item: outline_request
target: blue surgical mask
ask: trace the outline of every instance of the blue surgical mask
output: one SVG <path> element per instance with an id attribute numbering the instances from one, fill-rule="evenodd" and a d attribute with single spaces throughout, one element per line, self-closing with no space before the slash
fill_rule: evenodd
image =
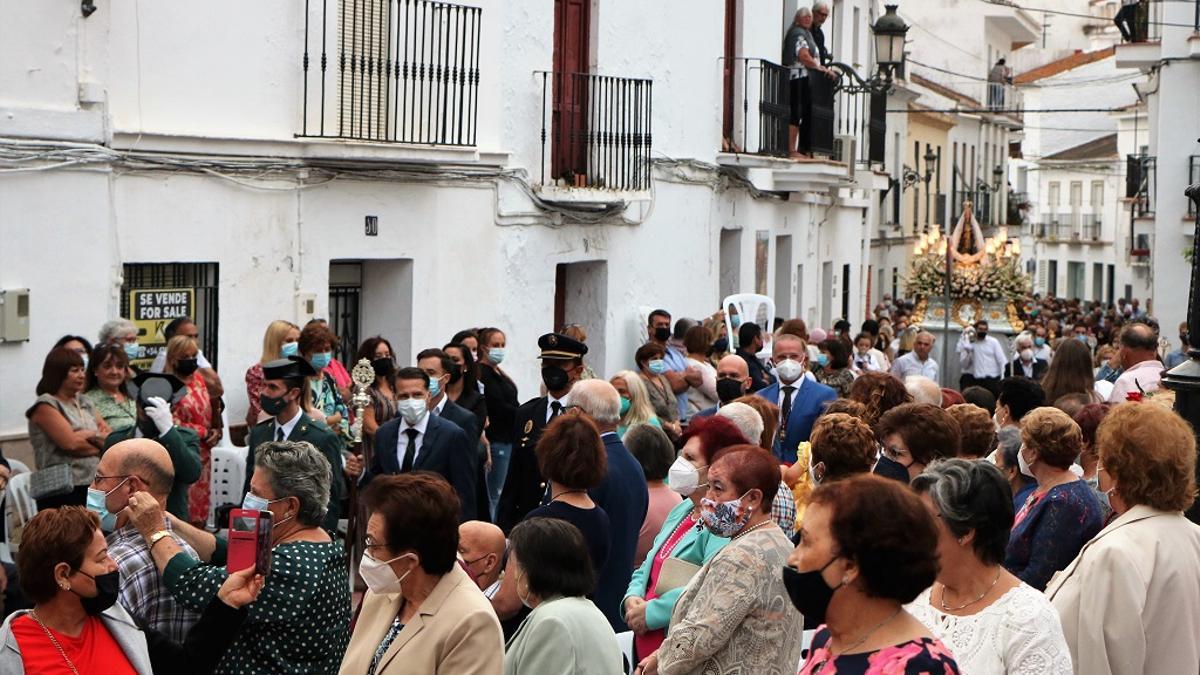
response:
<path id="1" fill-rule="evenodd" d="M 1041 337 L 1035 337 L 1034 342 L 1037 347 L 1041 347 L 1045 345 L 1045 339 Z"/>
<path id="2" fill-rule="evenodd" d="M 249 491 L 245 495 L 241 508 L 248 510 L 264 511 L 268 509 L 269 505 L 282 499 L 268 500 L 256 495 Z"/>
<path id="3" fill-rule="evenodd" d="M 101 530 L 106 533 L 114 531 L 116 527 L 117 515 L 108 511 L 106 503 L 106 497 L 130 479 L 126 477 L 111 490 L 107 492 L 92 488 L 88 488 L 86 505 L 88 509 L 94 513 L 99 517 Z"/>
<path id="4" fill-rule="evenodd" d="M 495 365 L 500 365 L 504 360 L 506 353 L 505 348 L 497 347 L 498 348 L 493 348 L 488 351 L 488 360 Z"/>
<path id="5" fill-rule="evenodd" d="M 648 362 L 647 367 L 650 372 L 657 375 L 666 372 L 667 368 L 664 360 L 660 359 L 653 359 Z"/>
<path id="6" fill-rule="evenodd" d="M 285 358 L 292 356 L 297 355 L 299 350 L 298 342 L 290 342 L 282 344 L 280 352 L 282 357 Z"/>
<path id="7" fill-rule="evenodd" d="M 137 359 L 139 354 L 139 347 L 136 342 L 132 343 L 127 342 L 122 345 L 128 359 L 131 360 Z"/>
<path id="8" fill-rule="evenodd" d="M 431 377 L 429 381 L 429 390 L 431 398 L 435 398 L 441 394 L 441 388 L 440 379 Z"/>
<path id="9" fill-rule="evenodd" d="M 620 397 L 620 416 L 623 417 L 628 413 L 631 407 L 631 400 L 626 397 Z"/>
<path id="10" fill-rule="evenodd" d="M 331 363 L 332 357 L 332 352 L 321 352 L 313 355 L 311 359 L 311 365 L 318 371 L 323 369 Z"/>
<path id="11" fill-rule="evenodd" d="M 829 357 L 825 354 L 819 354 L 817 357 L 817 363 L 822 367 L 826 367 L 829 362 Z"/>

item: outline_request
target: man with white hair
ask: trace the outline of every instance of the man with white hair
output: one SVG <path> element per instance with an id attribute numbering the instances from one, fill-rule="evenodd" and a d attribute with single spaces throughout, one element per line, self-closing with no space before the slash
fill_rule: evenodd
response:
<path id="1" fill-rule="evenodd" d="M 921 331 L 916 335 L 913 345 L 913 350 L 896 359 L 891 368 L 891 374 L 904 382 L 908 377 L 916 375 L 923 376 L 934 381 L 938 380 L 939 367 L 937 362 L 931 355 L 935 340 L 935 336 L 927 331 Z"/>
<path id="2" fill-rule="evenodd" d="M 926 403 L 934 405 L 940 408 L 943 404 L 943 395 L 941 389 L 935 381 L 929 378 L 918 375 L 908 376 L 904 381 L 905 387 L 915 403 Z"/>
<path id="3" fill-rule="evenodd" d="M 591 417 L 599 429 L 607 455 L 607 475 L 600 485 L 589 491 L 590 498 L 609 516 L 610 530 L 613 534 L 608 557 L 604 567 L 596 571 L 598 576 L 594 603 L 605 615 L 617 633 L 627 630 L 621 610 L 621 602 L 630 582 L 640 529 L 648 511 L 649 495 L 645 475 L 641 465 L 623 444 L 616 431 L 620 418 L 620 395 L 609 382 L 599 379 L 577 381 L 571 391 L 571 404 Z"/>
<path id="4" fill-rule="evenodd" d="M 1041 380 L 1048 368 L 1048 363 L 1044 360 L 1036 358 L 1033 339 L 1029 333 L 1022 333 L 1016 338 L 1014 346 L 1016 354 L 1013 360 L 1005 366 L 1004 377 L 1021 376 L 1037 381 Z"/>
<path id="5" fill-rule="evenodd" d="M 831 55 L 826 45 L 826 37 L 822 29 L 823 24 L 829 19 L 831 11 L 827 0 L 817 0 L 812 5 L 812 10 L 813 22 L 811 32 L 819 52 L 819 59 L 821 64 L 829 64 L 832 60 Z"/>

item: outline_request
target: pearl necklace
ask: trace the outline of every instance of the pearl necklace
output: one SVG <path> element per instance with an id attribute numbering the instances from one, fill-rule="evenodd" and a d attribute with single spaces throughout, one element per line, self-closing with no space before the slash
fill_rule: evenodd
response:
<path id="1" fill-rule="evenodd" d="M 764 520 L 764 521 L 752 527 L 746 528 L 732 536 L 730 539 L 731 542 L 736 540 L 747 534 L 764 526 L 775 524 L 773 520 Z"/>

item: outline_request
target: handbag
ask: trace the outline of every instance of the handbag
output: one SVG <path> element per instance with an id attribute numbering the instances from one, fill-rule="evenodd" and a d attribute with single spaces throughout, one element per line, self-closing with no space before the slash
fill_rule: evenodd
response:
<path id="1" fill-rule="evenodd" d="M 65 495 L 73 491 L 75 487 L 72 475 L 71 465 L 66 463 L 55 465 L 35 471 L 30 475 L 30 496 L 35 500 Z"/>
<path id="2" fill-rule="evenodd" d="M 660 597 L 670 591 L 687 585 L 695 574 L 700 570 L 702 566 L 677 558 L 667 558 L 660 567 L 654 590 L 655 594 Z"/>

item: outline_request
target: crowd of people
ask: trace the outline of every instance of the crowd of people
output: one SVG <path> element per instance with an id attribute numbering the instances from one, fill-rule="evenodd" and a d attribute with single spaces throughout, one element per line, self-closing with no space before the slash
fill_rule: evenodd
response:
<path id="1" fill-rule="evenodd" d="M 243 509 L 271 513 L 271 570 L 230 569 L 230 544 L 208 486 L 212 449 L 221 439 L 222 379 L 201 352 L 196 324 L 177 319 L 160 359 L 144 370 L 133 368 L 138 332 L 124 319 L 104 325 L 98 345 L 67 335 L 49 351 L 27 418 L 37 463 L 29 485 L 39 511 L 22 529 L 16 565 L 6 565 L 1 660 L 5 673 L 664 673 L 1188 673 L 1200 670 L 1200 529 L 1182 515 L 1196 497 L 1196 439 L 1158 385 L 1167 355 L 1154 322 L 1133 302 L 1110 308 L 1037 298 L 1024 307 L 1026 330 L 1002 344 L 982 321 L 964 332 L 955 351 L 964 375 L 959 389 L 939 386 L 934 336 L 914 325 L 910 306 L 887 299 L 857 333 L 843 320 L 824 331 L 795 318 L 763 327 L 731 311 L 694 321 L 658 308 L 645 319 L 645 341 L 612 373 L 596 373 L 583 328 L 569 325 L 536 341 L 542 386 L 525 400 L 503 366 L 510 346 L 499 327 L 467 328 L 404 365 L 383 335 L 363 340 L 352 364 L 332 358 L 340 341 L 325 322 L 271 322 L 263 333 L 261 358 L 244 373 L 249 408 Z M 364 361 L 375 373 L 359 420 L 348 368 Z M 533 356 L 534 344 L 510 348 Z"/>

